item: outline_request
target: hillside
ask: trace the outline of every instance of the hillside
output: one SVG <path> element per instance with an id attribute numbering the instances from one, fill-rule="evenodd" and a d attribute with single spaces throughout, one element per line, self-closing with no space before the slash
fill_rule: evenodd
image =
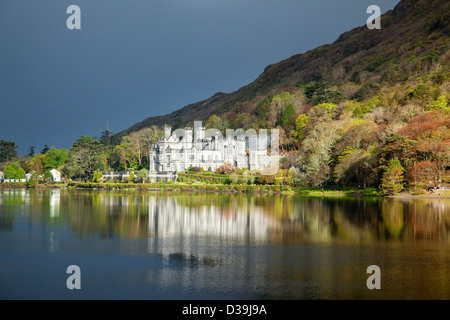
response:
<path id="1" fill-rule="evenodd" d="M 232 93 L 218 93 L 208 99 L 185 107 L 170 114 L 147 119 L 113 136 L 109 130 L 103 131 L 100 140 L 86 135 L 75 141 L 69 150 L 53 148 L 41 153 L 19 158 L 14 154 L 14 143 L 1 140 L 4 146 L 2 162 L 6 164 L 5 175 L 23 178 L 25 172 L 35 172 L 41 176 L 51 175 L 48 169 L 59 168 L 65 178 L 98 181 L 102 176 L 101 171 L 137 171 L 141 181 L 147 177 L 150 166 L 150 149 L 163 134 L 161 125 L 170 124 L 175 128 L 191 125 L 194 120 L 203 120 L 207 128 L 217 128 L 224 133 L 226 128 L 278 129 L 281 154 L 278 173 L 272 176 L 263 175 L 255 171 L 248 173 L 245 168 L 236 168 L 231 164 L 225 164 L 230 174 L 255 175 L 260 185 L 288 186 L 297 189 L 324 189 L 355 190 L 364 188 L 364 195 L 377 194 L 394 195 L 406 189 L 416 194 L 449 194 L 450 185 L 450 0 L 401 0 L 394 9 L 381 17 L 382 30 L 370 30 L 363 26 L 342 34 L 335 42 L 292 57 L 270 66 L 252 83 Z M 192 172 L 201 172 L 200 167 L 193 167 Z"/>
<path id="2" fill-rule="evenodd" d="M 239 104 L 253 101 L 257 103 L 259 98 L 275 95 L 286 89 L 301 88 L 317 83 L 321 84 L 326 92 L 324 101 L 311 101 L 310 103 L 332 101 L 358 98 L 363 99 L 372 97 L 383 86 L 406 84 L 414 77 L 429 73 L 432 67 L 444 52 L 450 35 L 450 2 L 445 0 L 401 0 L 394 9 L 385 13 L 381 18 L 382 30 L 370 30 L 364 25 L 343 34 L 333 43 L 322 46 L 302 54 L 298 54 L 280 62 L 267 66 L 262 74 L 253 82 L 232 93 L 218 93 L 207 99 L 184 107 L 169 114 L 148 118 L 119 133 L 119 137 L 153 125 L 170 124 L 175 127 L 181 127 L 190 123 L 194 120 L 206 120 L 214 114 L 223 118 Z"/>
<path id="3" fill-rule="evenodd" d="M 159 125 L 170 124 L 175 128 L 191 125 L 193 120 L 203 120 L 207 127 L 220 129 L 233 128 L 278 129 L 280 134 L 280 147 L 283 156 L 280 161 L 279 178 L 284 177 L 294 186 L 317 189 L 326 187 L 351 188 L 376 188 L 385 194 L 395 194 L 406 188 L 424 194 L 428 188 L 450 187 L 450 2 L 446 0 L 401 0 L 394 9 L 381 16 L 382 30 L 370 30 L 364 25 L 341 35 L 335 42 L 295 56 L 269 66 L 254 82 L 232 93 L 218 93 L 209 99 L 187 106 L 168 115 L 149 118 L 118 134 L 122 139 L 116 150 L 127 150 L 132 164 L 133 145 L 128 142 L 150 130 L 157 135 Z"/>

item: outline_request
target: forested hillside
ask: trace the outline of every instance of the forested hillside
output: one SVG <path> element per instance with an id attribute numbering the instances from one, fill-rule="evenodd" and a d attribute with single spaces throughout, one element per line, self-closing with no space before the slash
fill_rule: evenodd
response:
<path id="1" fill-rule="evenodd" d="M 403 0 L 392 10 L 381 16 L 381 30 L 370 30 L 364 25 L 341 35 L 335 42 L 271 65 L 252 83 L 233 93 L 219 93 L 208 99 L 185 107 L 169 115 L 146 119 L 118 135 L 119 136 L 153 125 L 170 124 L 176 128 L 191 125 L 193 120 L 204 120 L 208 127 L 221 128 L 278 128 L 281 132 L 281 147 L 292 155 L 283 159 L 285 168 L 301 167 L 305 170 L 296 175 L 299 184 L 316 188 L 329 185 L 346 186 L 378 186 L 388 193 L 394 192 L 404 183 L 410 187 L 438 186 L 448 182 L 450 131 L 449 107 L 450 77 L 450 2 L 445 0 Z"/>
<path id="2" fill-rule="evenodd" d="M 370 29 L 363 25 L 341 35 L 335 42 L 295 56 L 269 66 L 255 81 L 233 93 L 218 93 L 209 99 L 187 106 L 168 115 L 149 118 L 115 135 L 108 131 L 103 132 L 100 140 L 84 135 L 68 150 L 48 149 L 38 154 L 33 150 L 10 170 L 9 176 L 22 176 L 21 168 L 26 172 L 46 172 L 51 168 L 59 168 L 65 177 L 92 180 L 95 171 L 114 170 L 142 170 L 143 178 L 148 167 L 149 148 L 161 135 L 161 125 L 168 124 L 175 128 L 193 125 L 193 120 L 202 120 L 208 128 L 226 129 L 231 128 L 280 129 L 280 145 L 284 156 L 281 160 L 281 167 L 286 170 L 280 173 L 278 179 L 289 176 L 290 184 L 300 188 L 349 187 L 376 187 L 385 194 L 395 194 L 405 187 L 416 190 L 450 185 L 450 0 L 401 0 L 395 8 L 381 17 L 381 29 Z M 6 164 L 15 160 L 15 146 L 3 139 L 0 144 L 0 159 L 6 172 Z"/>

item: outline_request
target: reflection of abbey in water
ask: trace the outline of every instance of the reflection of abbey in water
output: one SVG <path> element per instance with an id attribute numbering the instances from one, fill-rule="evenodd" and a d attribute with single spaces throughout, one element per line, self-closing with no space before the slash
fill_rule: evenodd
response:
<path id="1" fill-rule="evenodd" d="M 245 205 L 241 207 L 235 207 L 229 209 L 222 207 L 205 205 L 194 207 L 183 206 L 178 204 L 176 198 L 166 197 L 151 197 L 149 200 L 149 234 L 154 237 L 181 236 L 203 236 L 207 235 L 214 236 L 238 236 L 264 239 L 268 237 L 269 230 L 276 225 L 276 221 L 270 219 L 263 207 L 256 207 L 249 208 Z"/>
<path id="2" fill-rule="evenodd" d="M 269 167 L 273 163 L 278 160 L 278 156 L 272 151 L 270 157 L 266 152 L 271 143 L 266 132 L 261 130 L 259 134 L 250 135 L 242 133 L 228 134 L 224 139 L 219 130 L 213 130 L 212 134 L 203 127 L 201 121 L 194 121 L 194 129 L 187 127 L 183 130 L 178 130 L 172 133 L 170 125 L 165 127 L 165 133 L 164 137 L 160 138 L 157 143 L 152 146 L 150 153 L 150 178 L 174 175 L 177 172 L 184 172 L 190 167 L 201 167 L 205 170 L 211 169 L 213 171 L 226 162 L 228 162 L 239 168 L 246 168 L 249 170 L 263 170 Z M 273 135 L 270 139 L 277 139 Z"/>

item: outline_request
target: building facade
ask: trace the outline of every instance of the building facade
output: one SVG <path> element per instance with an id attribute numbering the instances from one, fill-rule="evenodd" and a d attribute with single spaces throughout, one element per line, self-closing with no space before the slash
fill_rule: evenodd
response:
<path id="1" fill-rule="evenodd" d="M 177 172 L 184 172 L 190 167 L 200 167 L 206 170 L 216 171 L 218 167 L 228 162 L 239 168 L 245 168 L 249 170 L 263 170 L 270 166 L 274 163 L 278 163 L 278 154 L 268 155 L 268 149 L 270 142 L 267 133 L 262 129 L 260 133 L 238 130 L 227 130 L 227 136 L 223 137 L 220 131 L 212 129 L 208 130 L 202 126 L 201 121 L 194 121 L 194 128 L 187 127 L 183 129 L 172 131 L 170 126 L 165 126 L 165 134 L 158 142 L 151 147 L 150 158 L 149 179 L 172 175 Z"/>

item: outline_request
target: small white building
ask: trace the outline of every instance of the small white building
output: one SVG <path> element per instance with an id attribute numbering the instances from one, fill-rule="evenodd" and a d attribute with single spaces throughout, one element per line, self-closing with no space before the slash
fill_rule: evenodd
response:
<path id="1" fill-rule="evenodd" d="M 61 174 L 58 170 L 54 169 L 50 170 L 51 175 L 52 173 L 53 181 L 57 182 L 60 182 L 61 180 Z"/>
<path id="2" fill-rule="evenodd" d="M 102 176 L 105 181 L 112 181 L 115 179 L 119 181 L 123 180 L 127 180 L 128 181 L 131 171 L 122 171 L 118 172 L 110 171 L 104 171 L 103 173 L 102 171 Z M 133 171 L 133 173 L 135 176 L 136 178 L 137 172 Z"/>
<path id="3" fill-rule="evenodd" d="M 26 182 L 26 179 L 4 179 L 4 182 Z"/>

